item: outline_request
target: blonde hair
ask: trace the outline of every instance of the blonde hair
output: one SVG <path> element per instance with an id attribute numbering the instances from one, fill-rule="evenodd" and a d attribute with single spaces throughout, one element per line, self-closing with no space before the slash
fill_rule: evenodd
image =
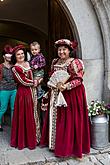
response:
<path id="1" fill-rule="evenodd" d="M 35 41 L 30 44 L 30 48 L 32 46 L 38 45 L 38 46 L 40 50 L 40 44 L 36 41 Z"/>

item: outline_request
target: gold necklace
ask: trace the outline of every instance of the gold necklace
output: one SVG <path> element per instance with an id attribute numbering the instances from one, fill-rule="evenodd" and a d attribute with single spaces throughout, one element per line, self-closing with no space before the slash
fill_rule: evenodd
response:
<path id="1" fill-rule="evenodd" d="M 67 62 L 69 62 L 67 61 L 71 58 L 70 57 L 66 59 L 59 59 L 58 64 L 65 64 Z"/>

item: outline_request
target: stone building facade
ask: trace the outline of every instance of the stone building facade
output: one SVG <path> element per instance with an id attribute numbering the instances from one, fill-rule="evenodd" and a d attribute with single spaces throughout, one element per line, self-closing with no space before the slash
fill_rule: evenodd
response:
<path id="1" fill-rule="evenodd" d="M 66 5 L 68 9 L 71 14 L 71 16 L 74 21 L 77 31 L 80 44 L 81 42 L 82 59 L 84 59 L 86 72 L 85 73 L 85 84 L 86 84 L 88 100 L 92 100 L 96 99 L 103 100 L 103 99 L 107 102 L 109 102 L 110 98 L 110 9 L 109 11 L 110 5 L 110 1 L 108 0 L 77 0 L 63 0 Z"/>
<path id="2" fill-rule="evenodd" d="M 78 52 L 79 56 L 83 59 L 85 66 L 85 73 L 84 80 L 86 88 L 87 94 L 88 102 L 95 99 L 104 100 L 109 103 L 110 97 L 110 9 L 110 0 L 56 0 L 65 16 L 70 26 L 73 36 L 78 40 L 79 44 Z M 1 49 L 2 47 L 2 41 L 3 37 L 18 39 L 20 41 L 24 41 L 23 39 L 24 37 L 26 42 L 26 39 L 28 44 L 33 38 L 35 41 L 35 34 L 37 35 L 37 39 L 44 45 L 48 40 L 48 34 L 49 32 L 48 27 L 51 26 L 48 21 L 52 14 L 48 14 L 48 6 L 49 0 L 41 0 L 43 1 L 38 0 L 34 2 L 30 0 L 17 0 L 12 3 L 11 1 L 7 2 L 4 0 L 4 2 L 0 2 L 1 3 L 0 8 L 0 35 Z M 14 30 L 14 26 L 16 27 Z"/>

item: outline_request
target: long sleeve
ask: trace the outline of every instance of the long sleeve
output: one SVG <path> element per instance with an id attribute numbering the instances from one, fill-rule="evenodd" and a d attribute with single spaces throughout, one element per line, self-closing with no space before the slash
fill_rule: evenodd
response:
<path id="1" fill-rule="evenodd" d="M 39 69 L 45 67 L 46 63 L 45 57 L 41 54 L 40 58 L 39 59 Z"/>
<path id="2" fill-rule="evenodd" d="M 3 64 L 0 64 L 0 82 L 2 79 L 2 72 Z"/>
<path id="3" fill-rule="evenodd" d="M 72 61 L 71 66 L 71 72 L 73 76 L 72 75 L 72 80 L 67 83 L 67 90 L 71 90 L 71 89 L 76 87 L 82 84 L 84 72 L 84 65 L 82 61 L 83 60 L 77 59 L 76 59 Z"/>
<path id="4" fill-rule="evenodd" d="M 19 84 L 21 84 L 25 86 L 33 86 L 33 79 L 32 81 L 31 77 L 28 76 L 29 74 L 23 71 L 23 69 L 19 67 L 16 66 L 12 68 L 13 73 L 15 81 Z"/>
<path id="5" fill-rule="evenodd" d="M 38 68 L 36 69 L 41 69 L 45 67 L 46 63 L 45 57 L 41 54 L 41 53 L 37 55 L 31 59 L 30 64 L 33 69 L 36 64 Z"/>

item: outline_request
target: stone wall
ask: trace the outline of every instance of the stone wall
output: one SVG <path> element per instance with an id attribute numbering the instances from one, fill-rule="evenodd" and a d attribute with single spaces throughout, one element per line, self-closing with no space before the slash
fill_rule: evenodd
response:
<path id="1" fill-rule="evenodd" d="M 104 86 L 103 95 L 104 99 L 106 102 L 110 102 L 110 1 L 108 0 L 91 0 L 92 3 L 96 12 L 98 18 L 102 33 L 104 49 Z"/>
<path id="2" fill-rule="evenodd" d="M 110 58 L 109 54 L 110 46 L 110 16 L 110 1 L 108 0 L 80 0 L 82 1 L 74 0 L 64 0 L 64 5 L 61 0 L 60 0 L 66 11 L 67 11 L 70 16 L 70 21 L 73 22 L 73 26 L 76 26 L 77 32 L 77 33 L 81 47 L 82 54 L 82 58 L 84 62 L 85 66 L 85 73 L 84 80 L 86 88 L 87 94 L 88 102 L 95 99 L 104 100 L 109 103 L 110 92 L 108 86 L 109 85 L 110 87 Z M 69 12 L 65 9 L 68 7 Z"/>

